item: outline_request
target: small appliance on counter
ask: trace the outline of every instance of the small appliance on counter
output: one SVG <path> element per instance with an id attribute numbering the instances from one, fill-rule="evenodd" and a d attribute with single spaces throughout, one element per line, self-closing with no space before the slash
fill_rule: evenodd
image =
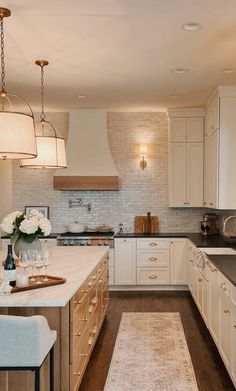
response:
<path id="1" fill-rule="evenodd" d="M 218 217 L 217 214 L 213 213 L 206 213 L 203 215 L 203 219 L 201 222 L 201 228 L 202 234 L 207 236 L 208 235 L 216 234 L 219 232 L 218 229 L 216 221 Z"/>

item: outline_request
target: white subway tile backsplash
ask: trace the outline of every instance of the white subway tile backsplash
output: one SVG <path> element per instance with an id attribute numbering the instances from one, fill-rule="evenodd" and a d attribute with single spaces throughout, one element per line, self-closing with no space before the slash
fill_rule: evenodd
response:
<path id="1" fill-rule="evenodd" d="M 143 215 L 150 211 L 159 218 L 159 232 L 184 232 L 188 231 L 199 232 L 200 228 L 200 221 L 203 213 L 203 209 L 168 208 L 168 122 L 166 113 L 145 113 L 109 112 L 108 117 L 108 133 L 111 150 L 114 160 L 121 178 L 121 191 L 89 191 L 81 192 L 75 191 L 67 192 L 57 191 L 52 188 L 53 171 L 24 169 L 19 167 L 18 163 L 14 162 L 13 177 L 13 209 L 24 210 L 25 205 L 48 205 L 50 209 L 50 217 L 54 232 L 60 232 L 66 230 L 66 224 L 77 219 L 90 226 L 95 226 L 105 223 L 112 226 L 117 230 L 120 222 L 124 224 L 126 230 L 133 232 L 134 215 Z M 63 136 L 67 138 L 69 117 L 67 113 L 50 113 L 46 116 L 57 126 Z M 147 143 L 151 145 L 151 156 L 147 157 L 148 167 L 143 171 L 139 166 L 140 157 L 136 152 L 139 143 Z M 84 208 L 69 208 L 68 203 L 69 199 L 81 198 L 83 202 L 92 204 L 92 209 L 90 213 Z"/>

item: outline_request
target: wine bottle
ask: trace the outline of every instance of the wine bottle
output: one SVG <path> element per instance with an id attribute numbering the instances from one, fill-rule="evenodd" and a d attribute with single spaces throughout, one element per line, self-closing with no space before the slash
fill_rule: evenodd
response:
<path id="1" fill-rule="evenodd" d="M 5 278 L 10 282 L 8 283 L 12 286 L 15 286 L 16 284 L 16 267 L 12 252 L 12 246 L 10 243 L 8 246 L 8 250 L 7 257 L 4 264 L 4 272 Z"/>

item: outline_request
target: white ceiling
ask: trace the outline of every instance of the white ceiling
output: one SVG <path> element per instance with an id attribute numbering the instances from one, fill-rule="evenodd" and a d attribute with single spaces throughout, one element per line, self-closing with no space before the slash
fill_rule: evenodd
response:
<path id="1" fill-rule="evenodd" d="M 33 64 L 36 59 L 48 59 L 50 63 L 45 71 L 46 91 L 46 111 L 53 110 L 65 111 L 77 107 L 102 107 L 112 110 L 161 110 L 167 107 L 190 106 L 201 106 L 217 85 L 236 84 L 236 73 L 224 74 L 219 70 L 223 68 L 236 68 L 236 0 L 52 0 L 6 0 L 2 6 L 12 9 L 12 16 L 4 20 L 6 64 L 7 90 L 21 95 L 28 99 L 34 110 L 39 110 L 40 89 L 40 68 Z M 187 22 L 199 22 L 203 28 L 197 32 L 186 32 L 180 27 Z M 178 75 L 172 72 L 175 67 L 189 68 L 189 73 Z M 169 95 L 178 93 L 183 94 L 178 99 Z M 86 95 L 86 99 L 77 99 L 78 94 Z"/>

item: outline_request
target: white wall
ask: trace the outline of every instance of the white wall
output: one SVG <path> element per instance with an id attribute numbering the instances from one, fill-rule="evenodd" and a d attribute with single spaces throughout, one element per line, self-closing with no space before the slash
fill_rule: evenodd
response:
<path id="1" fill-rule="evenodd" d="M 149 211 L 159 217 L 159 231 L 164 232 L 184 232 L 188 231 L 199 232 L 200 223 L 204 209 L 172 209 L 168 208 L 168 122 L 166 113 L 125 113 L 113 112 L 108 114 L 108 132 L 111 151 L 120 176 L 122 185 L 120 191 L 84 192 L 68 192 L 56 191 L 52 189 L 52 179 L 53 175 L 51 171 L 22 169 L 14 162 L 13 177 L 13 209 L 24 209 L 25 205 L 50 205 L 50 215 L 54 232 L 64 231 L 67 223 L 76 219 L 93 226 L 103 223 L 111 225 L 117 229 L 120 222 L 124 223 L 126 228 L 133 232 L 133 224 L 135 215 L 144 215 Z M 68 130 L 68 113 L 51 113 L 48 117 L 65 136 Z M 140 157 L 138 151 L 139 143 L 149 143 L 149 155 L 147 159 L 148 165 L 146 169 L 142 170 L 139 165 Z M 69 197 L 74 199 L 80 197 L 85 203 L 90 202 L 92 206 L 91 214 L 87 212 L 86 208 L 77 208 L 69 209 L 68 204 Z"/>

